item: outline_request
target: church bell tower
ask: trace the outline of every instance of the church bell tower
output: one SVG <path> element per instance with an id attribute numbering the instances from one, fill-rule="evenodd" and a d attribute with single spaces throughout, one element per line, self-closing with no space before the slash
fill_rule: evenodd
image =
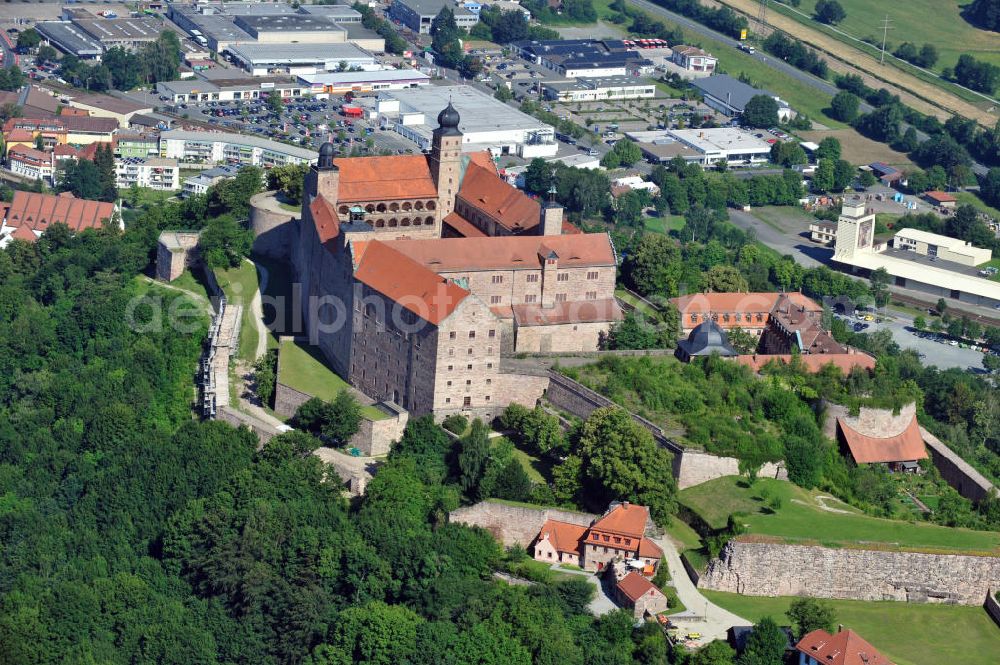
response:
<path id="1" fill-rule="evenodd" d="M 433 133 L 431 154 L 429 158 L 431 170 L 438 193 L 438 205 L 441 219 L 454 211 L 460 176 L 461 160 L 462 133 L 458 128 L 460 116 L 450 101 L 448 106 L 438 114 L 438 126 Z"/>

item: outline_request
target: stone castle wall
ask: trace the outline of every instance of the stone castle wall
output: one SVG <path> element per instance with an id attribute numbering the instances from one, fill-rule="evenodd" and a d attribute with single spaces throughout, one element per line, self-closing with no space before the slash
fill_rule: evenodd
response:
<path id="1" fill-rule="evenodd" d="M 678 487 L 682 489 L 703 483 L 720 477 L 740 475 L 739 468 L 739 460 L 732 457 L 723 457 L 685 449 L 682 454 L 678 478 Z M 758 477 L 787 480 L 787 472 L 783 464 L 768 462 L 763 465 L 758 473 Z"/>
<path id="2" fill-rule="evenodd" d="M 590 526 L 598 516 L 592 514 L 569 511 L 553 508 L 519 506 L 491 501 L 484 501 L 473 505 L 459 508 L 449 513 L 450 522 L 482 527 L 488 531 L 505 546 L 517 544 L 527 548 L 538 534 L 546 520 L 553 519 L 583 526 Z"/>
<path id="3" fill-rule="evenodd" d="M 297 240 L 295 236 L 297 224 L 302 214 L 294 212 L 281 208 L 276 199 L 274 190 L 260 193 L 250 199 L 249 225 L 254 235 L 253 249 L 255 253 L 274 259 L 291 260 L 291 249 Z"/>
<path id="4" fill-rule="evenodd" d="M 996 488 L 990 481 L 933 435 L 921 427 L 920 431 L 926 445 L 930 451 L 932 460 L 944 479 L 964 497 L 973 501 L 979 501 L 996 492 Z"/>
<path id="5" fill-rule="evenodd" d="M 783 596 L 806 595 L 813 597 L 873 601 L 889 600 L 910 602 L 982 605 L 990 588 L 1000 586 L 1000 557 L 853 549 L 754 542 L 748 539 L 734 539 L 728 543 L 720 558 L 713 560 L 699 582 L 701 588 L 759 596 Z"/>

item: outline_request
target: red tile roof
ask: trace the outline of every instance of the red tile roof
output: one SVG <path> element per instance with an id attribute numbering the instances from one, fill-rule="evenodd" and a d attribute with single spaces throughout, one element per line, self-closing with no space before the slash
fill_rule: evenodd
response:
<path id="1" fill-rule="evenodd" d="M 615 266 L 615 257 L 608 235 L 601 233 L 563 236 L 521 236 L 411 240 L 390 241 L 393 247 L 419 263 L 436 272 L 447 272 L 527 268 L 538 269 L 541 265 L 540 254 L 552 251 L 557 255 L 559 268 L 593 266 Z"/>
<path id="2" fill-rule="evenodd" d="M 540 204 L 499 178 L 494 168 L 486 168 L 475 162 L 471 162 L 468 166 L 458 194 L 458 199 L 479 210 L 494 219 L 502 226 L 512 232 L 523 233 L 539 225 Z"/>
<path id="3" fill-rule="evenodd" d="M 360 281 L 432 324 L 438 325 L 451 314 L 466 297 L 470 295 L 469 291 L 448 280 L 442 278 L 384 242 L 374 240 L 366 243 L 354 276 Z"/>
<path id="4" fill-rule="evenodd" d="M 647 538 L 643 537 L 640 541 L 639 547 L 637 553 L 639 557 L 652 558 L 659 560 L 663 555 L 662 549 L 651 540 Z"/>
<path id="5" fill-rule="evenodd" d="M 607 513 L 593 524 L 591 528 L 593 530 L 618 534 L 632 537 L 638 539 L 643 538 L 647 522 L 649 518 L 649 512 L 647 507 L 623 502 Z"/>
<path id="6" fill-rule="evenodd" d="M 832 364 L 846 374 L 851 372 L 854 367 L 860 367 L 869 371 L 873 371 L 876 364 L 875 358 L 859 351 L 853 351 L 841 354 L 803 354 L 799 356 L 805 368 L 810 372 L 817 372 L 827 365 Z M 736 361 L 751 368 L 754 372 L 758 372 L 771 361 L 775 361 L 787 364 L 791 362 L 792 356 L 788 354 L 776 355 L 753 354 L 737 356 Z"/>
<path id="7" fill-rule="evenodd" d="M 312 215 L 315 227 L 321 243 L 325 244 L 339 235 L 339 219 L 335 209 L 324 196 L 319 195 L 310 202 L 309 208 Z"/>
<path id="8" fill-rule="evenodd" d="M 105 133 L 109 134 L 114 132 L 119 126 L 118 121 L 113 118 L 69 115 L 67 116 L 60 115 L 59 119 L 69 132 Z"/>
<path id="9" fill-rule="evenodd" d="M 868 436 L 851 427 L 843 416 L 837 419 L 839 429 L 856 464 L 910 461 L 923 459 L 928 456 L 915 414 L 906 427 L 899 433 L 884 437 Z"/>
<path id="10" fill-rule="evenodd" d="M 423 198 L 436 199 L 437 191 L 427 158 L 423 155 L 406 155 L 402 156 L 382 156 L 343 158 L 333 160 L 339 171 L 338 203 L 381 200 Z"/>
<path id="11" fill-rule="evenodd" d="M 28 130 L 19 128 L 13 128 L 7 132 L 6 139 L 8 143 L 15 142 L 30 142 L 34 139 L 32 132 Z"/>
<path id="12" fill-rule="evenodd" d="M 36 149 L 21 145 L 9 148 L 8 155 L 8 160 L 13 160 L 28 161 L 33 163 L 50 164 L 51 161 L 49 153 L 44 152 Z"/>
<path id="13" fill-rule="evenodd" d="M 13 227 L 27 226 L 33 230 L 43 232 L 53 223 L 65 223 L 74 231 L 81 231 L 87 228 L 99 228 L 103 222 L 112 218 L 115 204 L 74 198 L 71 194 L 58 196 L 20 191 L 16 191 L 6 215 L 6 225 Z"/>
<path id="14" fill-rule="evenodd" d="M 596 300 L 580 300 L 569 302 L 557 303 L 551 307 L 545 307 L 535 304 L 521 304 L 512 306 L 513 313 L 518 326 L 532 326 L 561 324 L 617 321 L 622 319 L 623 315 L 620 307 L 614 298 Z"/>
<path id="15" fill-rule="evenodd" d="M 939 203 L 952 203 L 957 202 L 957 198 L 950 194 L 936 190 L 932 190 L 924 192 L 924 196 L 933 200 Z"/>
<path id="16" fill-rule="evenodd" d="M 796 646 L 796 650 L 825 665 L 893 665 L 890 660 L 881 654 L 873 646 L 852 630 L 843 630 L 832 635 L 824 630 L 820 629 L 811 632 L 804 636 Z"/>
<path id="17" fill-rule="evenodd" d="M 617 588 L 628 598 L 634 603 L 646 594 L 650 593 L 662 595 L 661 591 L 647 579 L 639 573 L 633 571 L 624 576 L 617 584 Z"/>
<path id="18" fill-rule="evenodd" d="M 487 237 L 487 234 L 457 213 L 453 211 L 443 219 L 444 224 L 448 226 L 457 234 L 462 237 Z"/>
<path id="19" fill-rule="evenodd" d="M 786 294 L 763 292 L 751 292 L 747 293 L 699 293 L 670 299 L 678 309 L 682 317 L 682 326 L 689 327 L 690 315 L 748 313 L 770 313 L 778 303 L 780 296 L 786 295 L 793 305 L 804 307 L 807 312 L 822 312 L 822 307 L 814 301 L 800 293 L 794 292 Z M 724 328 L 746 325 L 746 321 L 726 321 L 720 316 L 717 323 Z"/>
<path id="20" fill-rule="evenodd" d="M 11 238 L 33 243 L 37 241 L 38 237 L 28 226 L 24 225 L 17 227 L 11 235 Z"/>
<path id="21" fill-rule="evenodd" d="M 547 536 L 549 541 L 557 551 L 570 553 L 578 555 L 580 550 L 580 541 L 586 532 L 588 527 L 550 519 L 543 524 L 538 537 L 539 541 Z"/>

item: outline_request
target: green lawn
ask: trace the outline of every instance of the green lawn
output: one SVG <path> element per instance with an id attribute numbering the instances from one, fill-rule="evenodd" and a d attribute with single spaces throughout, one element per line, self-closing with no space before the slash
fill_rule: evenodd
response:
<path id="1" fill-rule="evenodd" d="M 348 388 L 348 384 L 327 366 L 318 348 L 294 341 L 284 341 L 279 348 L 279 372 L 278 381 L 294 389 L 326 401 L 332 401 L 343 390 Z M 389 416 L 376 406 L 362 406 L 362 415 L 371 420 L 385 419 Z"/>
<path id="2" fill-rule="evenodd" d="M 250 304 L 254 294 L 258 288 L 258 275 L 254 264 L 245 261 L 237 268 L 215 271 L 217 281 L 226 296 L 228 303 L 243 305 L 240 330 L 239 358 L 247 362 L 254 362 L 257 345 L 258 334 Z"/>
<path id="3" fill-rule="evenodd" d="M 881 39 L 880 25 L 887 13 L 891 22 L 888 42 L 894 48 L 906 40 L 917 45 L 918 49 L 925 43 L 931 43 L 938 49 L 940 57 L 934 69 L 939 71 L 944 67 L 953 67 L 960 55 L 967 53 L 981 60 L 1000 65 L 1000 35 L 977 28 L 961 17 L 961 7 L 970 4 L 969 0 L 909 0 L 904 3 L 886 3 L 869 0 L 839 0 L 847 15 L 846 19 L 836 27 L 862 40 L 870 36 Z M 818 0 L 803 0 L 798 10 L 811 15 Z M 812 26 L 820 26 L 818 22 L 812 21 Z"/>
<path id="4" fill-rule="evenodd" d="M 764 206 L 752 209 L 752 214 L 769 226 L 783 233 L 797 234 L 808 229 L 808 225 L 816 219 L 811 214 L 796 206 Z"/>
<path id="5" fill-rule="evenodd" d="M 664 216 L 649 216 L 644 219 L 645 229 L 651 232 L 666 234 L 672 231 L 678 231 L 684 227 L 685 223 L 685 218 L 681 215 L 672 215 L 668 214 Z"/>
<path id="6" fill-rule="evenodd" d="M 788 482 L 765 479 L 759 479 L 751 490 L 744 487 L 745 479 L 738 477 L 725 477 L 682 490 L 679 494 L 680 502 L 698 514 L 714 528 L 723 528 L 730 513 L 746 513 L 742 520 L 748 527 L 749 533 L 779 537 L 789 542 L 809 542 L 833 547 L 874 545 L 880 548 L 944 551 L 963 551 L 1000 554 L 1000 533 L 951 528 L 934 525 L 876 518 L 862 514 L 840 502 L 828 500 L 827 505 L 839 509 L 854 511 L 851 515 L 823 511 L 814 499 L 821 492 L 807 491 Z M 782 504 L 772 515 L 759 495 L 764 489 L 771 497 L 780 497 Z"/>
<path id="7" fill-rule="evenodd" d="M 544 483 L 548 482 L 547 478 L 550 474 L 551 464 L 548 463 L 526 452 L 515 447 L 514 452 L 514 456 L 519 462 L 530 480 L 534 483 Z"/>
<path id="8" fill-rule="evenodd" d="M 1000 209 L 987 205 L 979 196 L 976 192 L 966 191 L 952 193 L 958 200 L 959 204 L 971 204 L 981 211 L 986 213 L 995 219 L 1000 220 Z"/>
<path id="9" fill-rule="evenodd" d="M 191 270 L 185 270 L 178 278 L 171 282 L 171 286 L 177 287 L 196 294 L 208 300 L 209 296 L 207 289 L 203 283 L 194 277 Z"/>
<path id="10" fill-rule="evenodd" d="M 955 663 L 966 665 L 994 665 L 1000 661 L 1000 631 L 981 607 L 928 604 L 912 604 L 888 601 L 872 602 L 841 600 L 824 600 L 834 608 L 837 622 L 857 632 L 897 665 L 919 665 Z M 703 590 L 704 595 L 714 603 L 753 622 L 769 614 L 781 624 L 787 624 L 788 620 L 784 613 L 795 598 L 789 597 L 766 598 Z"/>

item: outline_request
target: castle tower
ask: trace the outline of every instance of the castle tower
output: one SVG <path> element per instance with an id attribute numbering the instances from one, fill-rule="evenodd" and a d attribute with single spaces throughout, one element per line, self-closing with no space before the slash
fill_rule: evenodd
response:
<path id="1" fill-rule="evenodd" d="M 556 193 L 555 184 L 553 183 L 549 191 L 549 199 L 540 207 L 540 222 L 538 228 L 540 235 L 547 236 L 557 236 L 562 234 L 563 216 L 564 208 L 556 202 L 555 197 Z"/>
<path id="2" fill-rule="evenodd" d="M 317 163 L 312 165 L 305 179 L 302 201 L 303 211 L 303 218 L 306 218 L 306 212 L 310 204 L 315 197 L 321 195 L 330 203 L 331 207 L 336 208 L 339 194 L 339 168 L 334 164 L 335 146 L 330 142 L 325 142 L 320 148 Z"/>
<path id="3" fill-rule="evenodd" d="M 461 118 L 450 101 L 448 105 L 438 116 L 438 127 L 433 132 L 431 153 L 429 157 L 431 170 L 438 193 L 438 205 L 442 219 L 454 210 L 461 169 L 461 158 L 462 134 L 458 127 Z"/>

